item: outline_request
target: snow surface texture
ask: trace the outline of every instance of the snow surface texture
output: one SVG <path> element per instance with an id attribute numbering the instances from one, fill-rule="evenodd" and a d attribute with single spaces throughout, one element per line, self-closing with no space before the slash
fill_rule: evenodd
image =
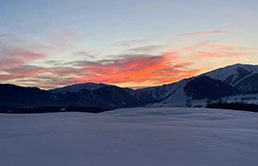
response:
<path id="1" fill-rule="evenodd" d="M 110 166 L 185 166 L 189 165 L 194 166 L 258 166 L 258 113 L 224 110 L 215 110 L 200 108 L 132 108 L 130 109 L 121 109 L 100 114 L 78 113 L 53 113 L 21 115 L 7 114 L 0 114 L 0 166 L 101 166 L 105 165 Z"/>

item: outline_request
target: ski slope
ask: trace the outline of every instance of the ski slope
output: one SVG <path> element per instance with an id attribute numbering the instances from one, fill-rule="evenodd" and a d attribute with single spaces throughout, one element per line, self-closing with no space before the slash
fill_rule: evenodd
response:
<path id="1" fill-rule="evenodd" d="M 224 110 L 214 110 L 202 108 L 131 108 L 129 109 L 121 109 L 98 114 L 82 113 L 53 113 L 20 115 L 10 114 L 0 114 L 0 165 L 3 166 L 113 166 L 188 166 L 258 166 L 258 113 Z"/>

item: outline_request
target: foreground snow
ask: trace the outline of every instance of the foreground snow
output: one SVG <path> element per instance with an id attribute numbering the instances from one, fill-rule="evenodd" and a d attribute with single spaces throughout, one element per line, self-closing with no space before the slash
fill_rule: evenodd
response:
<path id="1" fill-rule="evenodd" d="M 105 166 L 184 166 L 188 165 L 195 166 L 232 166 L 258 166 L 258 113 L 223 110 L 196 109 L 176 108 L 132 108 L 130 109 L 122 109 L 99 114 L 77 113 L 56 113 L 25 115 L 16 115 L 0 114 L 0 166 L 7 166 Z"/>

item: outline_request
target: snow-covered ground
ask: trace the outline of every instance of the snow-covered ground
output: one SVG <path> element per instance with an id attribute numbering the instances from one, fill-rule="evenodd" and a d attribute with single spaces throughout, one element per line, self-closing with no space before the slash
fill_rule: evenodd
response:
<path id="1" fill-rule="evenodd" d="M 212 110 L 201 108 L 196 109 L 192 108 L 132 108 L 130 109 L 122 109 L 99 114 L 79 113 L 53 113 L 22 115 L 0 114 L 0 165 L 5 166 L 114 166 L 226 166 L 258 166 L 258 113 L 224 110 Z"/>

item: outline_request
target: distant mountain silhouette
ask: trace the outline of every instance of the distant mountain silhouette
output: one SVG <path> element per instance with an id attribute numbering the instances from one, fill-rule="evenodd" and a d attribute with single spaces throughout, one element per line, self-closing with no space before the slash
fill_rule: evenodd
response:
<path id="1" fill-rule="evenodd" d="M 9 84 L 0 84 L 0 105 L 13 106 L 21 106 L 19 107 L 28 106 L 34 106 L 51 105 L 55 105 L 60 103 L 56 97 L 56 96 L 49 92 L 44 90 L 40 90 L 39 88 L 22 87 Z"/>
<path id="2" fill-rule="evenodd" d="M 55 93 L 59 93 L 74 92 L 78 92 L 84 89 L 91 90 L 95 90 L 99 88 L 109 86 L 114 86 L 112 85 L 105 84 L 99 83 L 100 84 L 94 83 L 90 83 L 90 82 L 88 83 L 76 84 L 64 87 L 58 88 L 51 90 L 50 91 L 50 92 Z"/>
<path id="3" fill-rule="evenodd" d="M 90 108 L 111 109 L 124 107 L 149 106 L 203 106 L 208 102 L 214 100 L 235 100 L 248 100 L 254 102 L 258 102 L 258 65 L 247 65 L 237 64 L 217 69 L 200 75 L 173 83 L 160 86 L 146 88 L 135 90 L 128 88 L 122 88 L 112 85 L 91 83 L 77 84 L 50 90 L 48 91 L 37 88 L 24 87 L 8 84 L 4 84 L 0 85 L 0 106 L 25 108 L 32 107 L 45 107 L 49 106 L 61 108 L 62 107 L 83 108 L 85 107 Z"/>
<path id="4" fill-rule="evenodd" d="M 104 86 L 98 89 L 92 90 L 83 89 L 77 92 L 55 93 L 48 91 L 42 90 L 38 88 L 33 88 L 23 87 L 7 84 L 2 84 L 0 87 L 0 105 L 10 107 L 34 107 L 45 106 L 68 107 L 92 107 L 106 109 L 112 109 L 116 108 L 125 107 L 142 106 L 143 104 L 131 95 L 125 90 L 121 88 L 114 86 Z"/>

